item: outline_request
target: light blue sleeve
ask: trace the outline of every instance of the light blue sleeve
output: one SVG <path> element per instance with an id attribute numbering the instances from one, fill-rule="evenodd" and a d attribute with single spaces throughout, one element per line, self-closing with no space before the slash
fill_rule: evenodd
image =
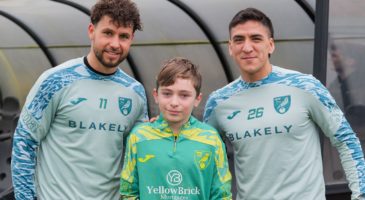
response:
<path id="1" fill-rule="evenodd" d="M 203 117 L 203 121 L 206 123 L 207 123 L 212 126 L 218 130 L 218 125 L 214 115 L 215 115 L 214 111 L 217 105 L 213 94 L 211 94 L 208 99 L 205 106 Z"/>
<path id="2" fill-rule="evenodd" d="M 11 164 L 12 178 L 15 196 L 16 200 L 23 200 L 34 199 L 36 196 L 35 176 L 36 160 L 38 147 L 41 141 L 47 134 L 55 112 L 54 107 L 53 99 L 55 92 L 61 89 L 54 82 L 58 80 L 52 79 L 44 78 L 48 76 L 45 72 L 37 81 L 29 93 L 26 101 L 23 107 L 13 139 L 12 158 Z"/>
<path id="3" fill-rule="evenodd" d="M 136 125 L 140 123 L 141 123 L 145 122 L 149 120 L 148 114 L 147 99 L 145 91 L 142 85 L 137 85 L 139 86 L 134 87 L 134 90 L 142 100 L 141 101 L 139 107 L 141 108 L 140 113 L 136 122 Z"/>
<path id="4" fill-rule="evenodd" d="M 221 128 L 220 130 L 219 121 L 219 117 L 216 113 L 218 105 L 230 98 L 232 96 L 240 92 L 246 88 L 242 86 L 243 83 L 240 78 L 239 78 L 224 87 L 215 91 L 210 94 L 204 109 L 203 120 L 204 122 L 209 124 L 218 130 L 218 131 L 222 136 L 223 134 Z"/>
<path id="5" fill-rule="evenodd" d="M 34 179 L 34 175 L 36 160 L 36 150 L 38 146 L 38 142 L 31 137 L 30 130 L 24 125 L 24 116 L 19 120 L 18 125 L 14 134 L 11 165 L 12 169 L 12 178 L 15 196 L 16 200 L 33 200 L 36 195 L 35 188 Z"/>
<path id="6" fill-rule="evenodd" d="M 310 106 L 310 113 L 313 119 L 316 123 L 330 140 L 333 146 L 335 146 L 339 153 L 342 165 L 344 169 L 352 194 L 352 199 L 358 199 L 365 198 L 365 165 L 363 152 L 358 138 L 354 132 L 333 98 L 328 91 L 318 80 L 313 80 L 313 87 L 307 88 L 312 94 L 315 97 Z"/>

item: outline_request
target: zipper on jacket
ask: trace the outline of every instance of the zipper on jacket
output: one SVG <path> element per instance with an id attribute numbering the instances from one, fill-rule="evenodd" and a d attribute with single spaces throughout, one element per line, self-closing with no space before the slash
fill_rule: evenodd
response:
<path id="1" fill-rule="evenodd" d="M 178 136 L 177 134 L 174 134 L 173 138 L 174 136 L 174 143 L 173 152 L 176 152 L 176 148 Z"/>

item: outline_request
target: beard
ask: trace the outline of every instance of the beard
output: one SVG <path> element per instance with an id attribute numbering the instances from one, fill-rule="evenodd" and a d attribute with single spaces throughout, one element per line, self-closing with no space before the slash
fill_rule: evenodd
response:
<path id="1" fill-rule="evenodd" d="M 127 56 L 128 55 L 123 55 L 123 52 L 118 52 L 119 56 L 120 55 L 119 59 L 115 61 L 111 60 L 104 59 L 103 54 L 106 51 L 112 52 L 116 52 L 118 51 L 110 50 L 102 50 L 100 51 L 94 48 L 93 50 L 96 57 L 101 64 L 107 68 L 114 68 L 118 66 Z"/>

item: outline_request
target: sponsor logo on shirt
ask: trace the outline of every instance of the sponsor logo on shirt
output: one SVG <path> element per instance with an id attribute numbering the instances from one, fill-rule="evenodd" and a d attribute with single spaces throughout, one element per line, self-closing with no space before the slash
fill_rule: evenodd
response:
<path id="1" fill-rule="evenodd" d="M 228 116 L 227 117 L 228 120 L 232 120 L 235 116 L 241 112 L 242 111 L 237 110 L 239 111 L 234 111 L 233 113 Z"/>
<path id="2" fill-rule="evenodd" d="M 196 164 L 200 170 L 204 170 L 205 169 L 209 166 L 211 158 L 211 152 L 207 151 L 195 151 L 194 159 Z"/>
<path id="3" fill-rule="evenodd" d="M 119 97 L 119 108 L 121 113 L 125 116 L 126 116 L 131 112 L 132 108 L 132 100 L 129 98 Z"/>
<path id="4" fill-rule="evenodd" d="M 293 125 L 284 125 L 282 126 L 278 126 L 258 128 L 251 129 L 238 132 L 230 132 L 226 133 L 227 138 L 231 141 L 247 139 L 253 138 L 262 137 L 273 135 L 284 134 L 290 134 L 292 129 Z"/>
<path id="5" fill-rule="evenodd" d="M 147 156 L 146 154 L 144 158 L 138 158 L 138 161 L 144 163 L 155 157 L 155 155 L 149 154 L 147 154 Z"/>
<path id="6" fill-rule="evenodd" d="M 291 96 L 289 95 L 285 96 L 282 96 L 273 98 L 274 107 L 276 111 L 280 114 L 284 114 L 285 113 L 289 110 L 291 103 Z"/>
<path id="7" fill-rule="evenodd" d="M 181 200 L 185 200 L 192 199 L 191 194 L 192 195 L 200 195 L 201 192 L 199 187 L 194 186 L 196 187 L 188 187 L 180 186 L 183 182 L 183 176 L 181 172 L 175 169 L 173 169 L 166 174 L 166 181 L 170 186 L 171 187 L 161 186 L 147 186 L 147 191 L 149 195 L 159 195 L 159 199 L 166 199 Z"/>
<path id="8" fill-rule="evenodd" d="M 166 180 L 170 185 L 175 186 L 180 185 L 183 179 L 182 174 L 177 170 L 171 170 L 171 172 L 170 170 L 166 176 Z"/>
<path id="9" fill-rule="evenodd" d="M 110 132 L 121 133 L 125 133 L 128 127 L 120 124 L 112 123 L 96 122 L 92 122 L 78 121 L 70 120 L 68 121 L 68 125 L 70 128 L 81 129 L 86 129 L 90 131 L 95 130 L 93 131 Z"/>
<path id="10" fill-rule="evenodd" d="M 87 98 L 83 98 L 82 97 L 75 99 L 70 101 L 70 102 L 72 105 L 76 105 L 82 102 L 87 100 Z"/>

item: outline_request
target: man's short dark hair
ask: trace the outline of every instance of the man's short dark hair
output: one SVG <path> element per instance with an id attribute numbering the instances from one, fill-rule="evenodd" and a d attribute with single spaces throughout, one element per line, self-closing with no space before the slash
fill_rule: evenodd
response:
<path id="1" fill-rule="evenodd" d="M 264 13 L 259 10 L 255 8 L 247 8 L 245 9 L 240 11 L 234 16 L 229 25 L 229 33 L 231 33 L 231 29 L 239 24 L 242 24 L 247 22 L 248 21 L 255 21 L 259 22 L 266 27 L 269 31 L 269 36 L 272 38 L 274 38 L 274 30 L 270 18 L 265 15 Z"/>
<path id="2" fill-rule="evenodd" d="M 142 28 L 139 11 L 135 3 L 130 0 L 100 0 L 91 8 L 91 23 L 95 25 L 100 21 L 103 16 L 109 16 L 113 21 L 117 25 L 126 27 L 131 26 L 133 29 L 133 33 L 137 30 L 142 30 Z"/>

